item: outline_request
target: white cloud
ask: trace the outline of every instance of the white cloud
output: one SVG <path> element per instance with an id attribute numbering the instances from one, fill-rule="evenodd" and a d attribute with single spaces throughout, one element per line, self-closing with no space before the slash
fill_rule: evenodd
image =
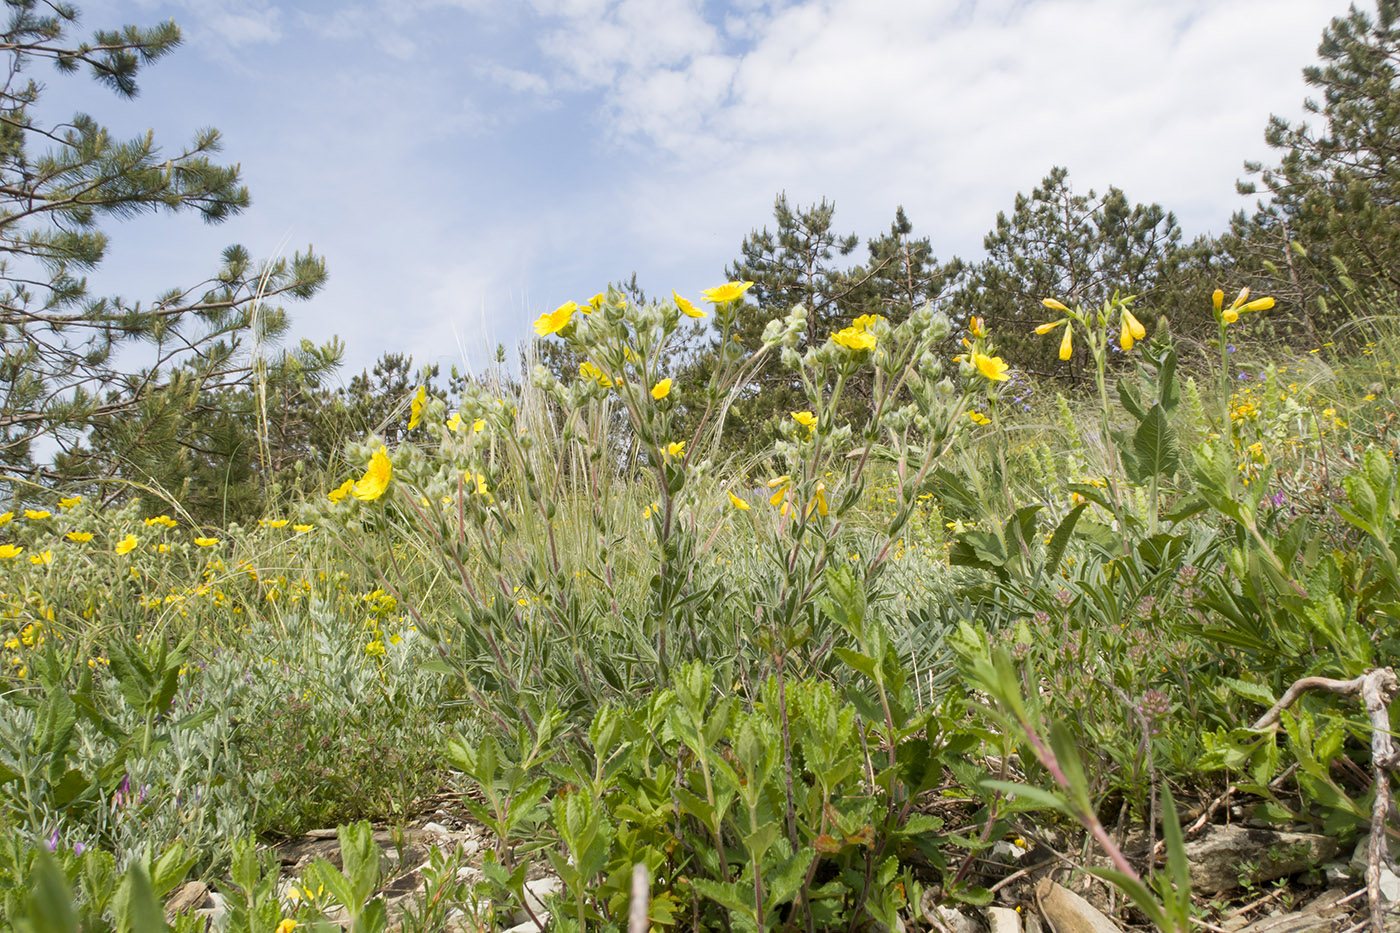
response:
<path id="1" fill-rule="evenodd" d="M 1028 191 L 1054 164 L 1066 164 L 1080 189 L 1118 184 L 1135 200 L 1156 200 L 1184 216 L 1190 232 L 1220 227 L 1239 203 L 1232 189 L 1245 157 L 1267 157 L 1261 134 L 1270 112 L 1298 113 L 1304 89 L 1300 76 L 1329 17 L 1345 11 L 1340 0 L 1198 0 L 1169 4 L 1146 0 L 1002 0 L 971 5 L 953 0 L 822 0 L 784 5 L 740 4 L 723 16 L 724 41 L 693 4 L 673 0 L 641 14 L 634 3 L 579 3 L 554 5 L 561 22 L 541 43 L 546 54 L 565 63 L 579 82 L 603 87 L 606 122 L 637 149 L 658 154 L 630 188 L 637 217 L 656 199 L 708 209 L 726 201 L 750 207 L 743 224 L 762 224 L 774 193 L 783 188 L 804 200 L 832 194 L 839 202 L 838 224 L 873 234 L 900 203 L 910 206 L 916 225 L 964 253 L 972 251 L 1016 190 Z M 639 241 L 657 249 L 664 227 L 637 232 Z M 668 234 L 679 243 L 697 235 L 688 230 Z"/>

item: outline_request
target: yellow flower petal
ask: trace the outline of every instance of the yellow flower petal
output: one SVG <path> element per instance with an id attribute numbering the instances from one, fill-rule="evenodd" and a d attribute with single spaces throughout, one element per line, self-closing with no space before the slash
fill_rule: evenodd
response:
<path id="1" fill-rule="evenodd" d="M 817 419 L 815 415 L 810 411 L 800 411 L 798 412 L 790 412 L 791 417 L 801 425 L 810 429 L 816 425 Z"/>
<path id="2" fill-rule="evenodd" d="M 672 378 L 666 378 L 661 380 L 652 388 L 651 393 L 653 399 L 660 400 L 666 398 L 670 393 L 672 382 Z"/>
<path id="3" fill-rule="evenodd" d="M 1072 336 L 1073 330 L 1071 326 L 1066 326 L 1064 334 L 1059 350 L 1059 358 L 1063 361 L 1069 360 L 1072 354 Z"/>
<path id="4" fill-rule="evenodd" d="M 129 534 L 119 542 L 114 549 L 116 554 L 121 555 L 127 554 L 136 548 L 138 544 L 138 540 L 134 534 Z"/>
<path id="5" fill-rule="evenodd" d="M 1061 302 L 1053 298 L 1044 298 L 1042 301 L 1043 306 L 1052 310 L 1063 312 L 1068 312 L 1069 308 Z"/>
<path id="6" fill-rule="evenodd" d="M 414 396 L 411 403 L 411 414 L 407 429 L 412 430 L 420 423 L 422 414 L 426 401 L 426 386 L 420 386 Z"/>
<path id="7" fill-rule="evenodd" d="M 386 490 L 392 477 L 392 466 L 386 447 L 382 446 L 373 455 L 365 473 L 360 480 L 351 487 L 351 494 L 357 499 L 363 501 L 371 501 L 379 498 Z"/>
<path id="8" fill-rule="evenodd" d="M 706 312 L 698 308 L 686 299 L 673 290 L 673 298 L 678 308 L 682 313 L 691 318 L 702 318 L 706 316 Z"/>
<path id="9" fill-rule="evenodd" d="M 996 382 L 1005 381 L 1010 378 L 1006 374 L 1009 367 L 1007 363 L 999 357 L 994 357 L 979 353 L 974 353 L 972 362 L 980 374 L 990 381 Z"/>
<path id="10" fill-rule="evenodd" d="M 568 325 L 574 313 L 579 310 L 578 305 L 569 300 L 554 311 L 541 316 L 534 325 L 537 335 L 544 336 L 556 333 Z"/>
<path id="11" fill-rule="evenodd" d="M 751 507 L 747 501 L 737 495 L 732 491 L 728 491 L 728 496 L 731 503 L 736 509 L 743 510 L 749 510 Z"/>
<path id="12" fill-rule="evenodd" d="M 743 282 L 733 281 L 720 286 L 702 290 L 706 300 L 713 304 L 721 304 L 739 299 L 754 283 L 750 281 Z"/>

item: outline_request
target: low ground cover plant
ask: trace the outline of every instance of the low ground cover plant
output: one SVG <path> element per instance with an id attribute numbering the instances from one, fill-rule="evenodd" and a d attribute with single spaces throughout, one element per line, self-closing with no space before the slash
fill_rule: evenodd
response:
<path id="1" fill-rule="evenodd" d="M 868 314 L 812 336 L 804 308 L 771 322 L 754 345 L 733 338 L 747 283 L 729 282 L 692 301 L 632 302 L 615 288 L 542 317 L 535 328 L 577 356 L 577 377 L 537 368 L 524 385 L 480 381 L 448 400 L 420 388 L 407 400 L 402 438 L 352 441 L 346 470 L 295 508 L 251 527 L 195 528 L 175 515 L 104 509 L 80 496 L 33 500 L 1 520 L 6 689 L 0 702 L 0 910 L 31 929 L 146 929 L 157 903 L 187 876 L 219 879 L 233 893 L 232 930 L 336 922 L 371 931 L 391 922 L 363 818 L 400 825 L 444 787 L 492 836 L 478 878 L 462 881 L 449 854 L 434 854 L 423 899 L 400 922 L 432 930 L 453 911 L 486 929 L 531 906 L 525 882 L 546 869 L 562 882 L 547 906 L 551 929 L 620 929 L 627 921 L 635 865 L 646 866 L 650 923 L 680 929 L 875 929 L 920 922 L 935 901 L 989 902 L 978 861 L 998 840 L 1079 825 L 1110 866 L 1095 868 L 1130 896 L 1136 920 L 1179 931 L 1190 923 L 1176 803 L 1218 794 L 1226 775 L 1258 817 L 1352 837 L 1370 828 L 1377 786 L 1365 779 L 1373 727 L 1364 710 L 1309 695 L 1264 729 L 1251 726 L 1299 677 L 1351 678 L 1392 661 L 1400 612 L 1400 476 L 1384 419 L 1393 376 L 1383 343 L 1354 362 L 1364 379 L 1319 356 L 1235 366 L 1235 329 L 1268 300 L 1214 295 L 1220 371 L 1185 374 L 1167 321 L 1139 322 L 1127 296 L 1087 309 L 1048 299 L 1042 338 L 1089 347 L 1091 399 L 1038 396 L 1002 361 L 987 325 L 912 307 L 899 323 Z M 776 356 L 805 400 L 761 458 L 736 463 L 722 447 L 726 410 L 751 369 Z M 341 824 L 342 865 L 317 864 L 289 890 L 249 840 Z M 715 318 L 724 353 L 707 383 L 687 385 L 670 349 L 687 319 Z M 1130 824 L 1169 844 L 1167 867 L 1120 842 Z"/>

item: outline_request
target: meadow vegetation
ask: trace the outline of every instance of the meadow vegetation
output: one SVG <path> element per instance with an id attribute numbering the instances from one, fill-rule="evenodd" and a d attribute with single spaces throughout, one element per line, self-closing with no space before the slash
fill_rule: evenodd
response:
<path id="1" fill-rule="evenodd" d="M 1182 848 L 1186 813 L 1314 829 L 1347 844 L 1386 822 L 1393 675 L 1372 709 L 1324 692 L 1275 708 L 1300 678 L 1356 679 L 1391 664 L 1400 645 L 1400 487 L 1395 420 L 1400 342 L 1389 228 L 1373 214 L 1395 207 L 1389 176 L 1327 166 L 1344 138 L 1335 120 L 1329 149 L 1301 130 L 1270 132 L 1299 154 L 1262 178 L 1281 193 L 1214 246 L 1168 247 L 1171 217 L 1110 195 L 1060 201 L 1085 217 L 1082 262 L 1025 253 L 1050 197 L 1040 190 L 999 223 L 984 266 L 932 262 L 901 212 L 865 268 L 789 276 L 802 250 L 825 261 L 856 246 L 831 234 L 827 206 L 777 216 L 812 240 L 754 234 L 731 280 L 698 295 L 649 300 L 633 282 L 539 316 L 527 362 L 447 381 L 393 356 L 337 394 L 321 387 L 338 345 L 249 360 L 245 371 L 146 370 L 141 385 L 104 370 L 112 395 L 81 388 L 107 358 L 56 357 L 40 377 L 20 378 L 42 349 L 35 322 L 1 331 L 13 391 L 4 410 L 7 502 L 0 523 L 0 922 L 30 931 L 205 929 L 203 916 L 162 916 L 162 903 L 188 878 L 211 880 L 227 899 L 226 930 L 504 928 L 518 911 L 542 920 L 525 887 L 543 871 L 560 879 L 546 907 L 551 930 L 623 929 L 641 865 L 649 925 L 664 929 L 932 929 L 935 904 L 991 904 L 995 851 L 1007 841 L 1112 884 L 1123 923 L 1184 932 L 1219 908 L 1192 894 Z M 444 802 L 482 827 L 490 843 L 470 867 L 459 853 L 433 851 L 405 913 L 390 913 L 371 823 L 401 831 Z M 206 335 L 226 363 L 266 337 L 245 253 L 230 254 Z M 1357 50 L 1395 44 L 1396 4 L 1382 3 L 1376 24 L 1357 12 L 1329 28 L 1328 67 L 1392 67 Z M 268 842 L 338 826 L 339 855 L 282 878 Z M 132 58 L 89 50 L 75 57 L 118 86 L 178 35 L 125 36 Z M 1369 187 L 1363 257 L 1328 199 L 1299 192 L 1306 183 Z M 262 269 L 262 285 L 309 297 L 325 272 L 310 256 Z M 11 44 L 35 50 L 59 27 L 12 0 Z M 199 161 L 189 197 L 239 208 L 232 180 Z M 82 307 L 112 349 L 114 313 L 139 330 L 136 310 Z M 1280 227 L 1311 237 L 1284 243 L 1287 267 L 1267 257 Z M 35 453 L 45 431 L 68 440 L 49 464 Z M 185 460 L 150 470 L 162 442 L 186 450 Z"/>

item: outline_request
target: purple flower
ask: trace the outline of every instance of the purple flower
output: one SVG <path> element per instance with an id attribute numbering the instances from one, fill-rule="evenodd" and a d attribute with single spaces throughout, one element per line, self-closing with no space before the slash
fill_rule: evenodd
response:
<path id="1" fill-rule="evenodd" d="M 75 855 L 81 855 L 85 851 L 86 847 L 81 841 L 75 843 L 73 847 L 73 851 Z"/>
<path id="2" fill-rule="evenodd" d="M 58 849 L 59 832 L 56 827 L 48 842 L 48 848 L 50 852 L 54 852 Z"/>

